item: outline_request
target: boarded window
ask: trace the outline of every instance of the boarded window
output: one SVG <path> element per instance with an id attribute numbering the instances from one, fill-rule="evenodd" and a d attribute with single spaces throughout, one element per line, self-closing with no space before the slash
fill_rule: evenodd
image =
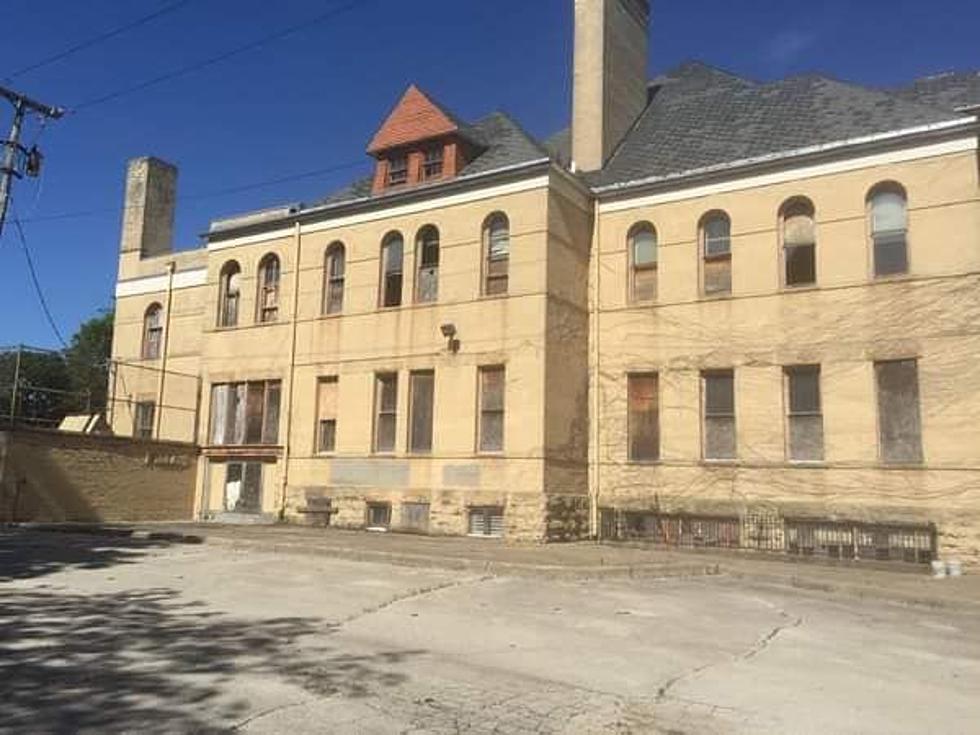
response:
<path id="1" fill-rule="evenodd" d="M 631 301 L 638 302 L 654 301 L 657 297 L 658 247 L 657 235 L 654 227 L 646 222 L 632 227 L 629 238 L 629 248 L 631 264 L 631 274 L 630 295 Z"/>
<path id="2" fill-rule="evenodd" d="M 410 502 L 401 504 L 401 530 L 419 533 L 427 533 L 429 528 L 430 504 L 419 502 Z"/>
<path id="3" fill-rule="evenodd" d="M 509 227 L 509 221 L 503 213 L 495 213 L 488 218 L 484 225 L 483 236 L 485 254 L 484 259 L 484 295 L 502 295 L 508 293 L 510 240 Z"/>
<path id="4" fill-rule="evenodd" d="M 494 366 L 490 367 L 481 367 L 479 371 L 479 402 L 480 406 L 478 447 L 481 452 L 501 452 L 504 448 L 505 390 L 505 370 L 503 366 Z"/>
<path id="5" fill-rule="evenodd" d="M 734 388 L 734 372 L 730 370 L 702 372 L 704 419 L 704 459 L 734 459 L 736 455 L 736 438 Z"/>
<path id="6" fill-rule="evenodd" d="M 878 396 L 880 456 L 885 463 L 920 463 L 923 459 L 917 366 L 917 360 L 912 359 L 876 363 L 875 368 Z"/>
<path id="7" fill-rule="evenodd" d="M 439 263 L 440 259 L 440 243 L 438 230 L 432 226 L 428 226 L 421 229 L 417 239 L 417 272 L 415 298 L 417 303 L 428 303 L 435 302 L 438 298 Z"/>
<path id="8" fill-rule="evenodd" d="M 397 233 L 392 233 L 386 237 L 382 249 L 382 264 L 380 306 L 385 307 L 396 307 L 401 305 L 402 299 L 403 269 L 403 254 L 404 244 L 401 235 Z"/>
<path id="9" fill-rule="evenodd" d="M 659 418 L 659 383 L 657 374 L 635 374 L 628 376 L 628 430 L 629 460 L 634 461 L 657 461 L 660 455 Z"/>
<path id="10" fill-rule="evenodd" d="M 870 204 L 871 227 L 873 244 L 874 272 L 876 276 L 885 276 L 904 273 L 908 270 L 907 235 L 907 207 L 905 195 L 897 185 L 884 185 L 871 195 Z"/>
<path id="11" fill-rule="evenodd" d="M 469 514 L 468 532 L 470 536 L 493 537 L 502 537 L 504 533 L 504 508 L 493 506 L 495 507 L 475 507 L 470 509 Z"/>
<path id="12" fill-rule="evenodd" d="M 162 307 L 158 304 L 153 304 L 147 310 L 144 317 L 144 333 L 142 349 L 142 358 L 146 360 L 157 360 L 160 356 L 163 330 L 162 317 Z"/>
<path id="13" fill-rule="evenodd" d="M 343 309 L 346 261 L 344 245 L 338 242 L 328 248 L 325 255 L 325 278 L 323 312 L 326 315 L 340 313 Z"/>
<path id="14" fill-rule="evenodd" d="M 318 382 L 317 411 L 317 452 L 322 453 L 331 453 L 335 451 L 336 443 L 338 383 L 337 376 L 320 378 Z"/>
<path id="15" fill-rule="evenodd" d="M 224 505 L 226 511 L 231 512 L 255 514 L 262 511 L 262 464 L 257 462 L 234 462 L 227 465 L 226 476 Z"/>
<path id="16" fill-rule="evenodd" d="M 717 212 L 707 215 L 702 225 L 703 279 L 703 290 L 706 295 L 722 295 L 731 293 L 732 275 L 731 238 L 731 224 L 727 215 L 721 212 Z"/>
<path id="17" fill-rule="evenodd" d="M 259 271 L 258 314 L 258 321 L 262 323 L 274 322 L 278 319 L 279 297 L 281 273 L 280 262 L 277 256 L 270 254 L 265 257 L 260 264 Z"/>
<path id="18" fill-rule="evenodd" d="M 410 379 L 409 410 L 409 451 L 413 453 L 428 453 L 432 451 L 433 421 L 434 375 L 432 371 L 411 372 Z"/>
<path id="19" fill-rule="evenodd" d="M 823 419 L 821 402 L 820 371 L 819 366 L 793 366 L 785 369 L 788 416 L 788 438 L 787 447 L 789 459 L 793 461 L 822 461 L 824 457 Z"/>
<path id="20" fill-rule="evenodd" d="M 812 284 L 816 282 L 816 260 L 815 256 L 816 240 L 813 204 L 806 200 L 795 200 L 784 206 L 782 216 L 782 233 L 785 274 L 784 279 L 785 285 L 790 286 Z"/>
<path id="21" fill-rule="evenodd" d="M 220 289 L 218 323 L 218 327 L 233 327 L 237 325 L 238 321 L 240 298 L 240 266 L 233 261 L 226 264 L 222 269 L 219 288 Z"/>
<path id="22" fill-rule="evenodd" d="M 376 503 L 372 502 L 367 504 L 367 513 L 366 524 L 368 529 L 373 530 L 386 530 L 390 528 L 391 514 L 391 507 L 390 503 Z"/>
<path id="23" fill-rule="evenodd" d="M 212 386 L 211 415 L 211 444 L 216 445 L 273 445 L 278 443 L 281 381 L 256 381 Z"/>
<path id="24" fill-rule="evenodd" d="M 374 451 L 384 453 L 395 452 L 397 420 L 397 374 L 393 373 L 376 374 L 375 383 L 375 430 Z"/>
<path id="25" fill-rule="evenodd" d="M 133 434 L 135 438 L 144 439 L 152 439 L 154 432 L 155 410 L 155 403 L 152 401 L 140 401 L 135 404 L 134 419 L 134 430 Z"/>

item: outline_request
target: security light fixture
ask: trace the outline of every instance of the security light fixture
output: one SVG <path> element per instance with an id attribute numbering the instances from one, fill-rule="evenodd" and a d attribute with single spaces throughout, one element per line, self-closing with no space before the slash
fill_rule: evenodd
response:
<path id="1" fill-rule="evenodd" d="M 442 334 L 448 341 L 448 349 L 454 354 L 458 352 L 460 348 L 460 341 L 456 339 L 457 329 L 454 323 L 446 323 L 441 325 L 440 329 Z"/>

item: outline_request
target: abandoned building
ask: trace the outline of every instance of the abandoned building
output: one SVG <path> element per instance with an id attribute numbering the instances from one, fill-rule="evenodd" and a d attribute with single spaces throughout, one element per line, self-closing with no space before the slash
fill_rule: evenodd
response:
<path id="1" fill-rule="evenodd" d="M 538 142 L 504 113 L 464 122 L 417 87 L 410 87 L 369 141 L 375 174 L 316 201 L 216 220 L 197 250 L 172 249 L 177 169 L 152 157 L 129 164 L 118 282 L 111 423 L 115 433 L 199 445 L 195 514 L 200 518 L 257 517 L 324 521 L 339 526 L 534 540 L 648 537 L 668 542 L 755 548 L 846 558 L 927 560 L 938 554 L 980 564 L 980 238 L 978 159 L 980 75 L 952 74 L 879 90 L 813 75 L 761 83 L 694 61 L 649 80 L 647 0 L 576 0 L 572 118 L 568 130 Z"/>

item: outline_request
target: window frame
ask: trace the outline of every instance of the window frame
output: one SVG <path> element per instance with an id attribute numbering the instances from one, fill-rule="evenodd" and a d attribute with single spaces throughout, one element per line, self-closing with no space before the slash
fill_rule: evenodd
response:
<path id="1" fill-rule="evenodd" d="M 439 280 L 441 260 L 441 234 L 437 226 L 429 224 L 420 228 L 416 235 L 415 260 L 415 274 L 413 292 L 413 303 L 418 304 L 426 304 L 437 303 L 439 299 Z M 422 284 L 425 269 L 428 270 L 433 282 L 431 297 L 422 298 L 423 291 Z M 434 242 L 435 263 L 426 265 L 425 258 L 427 246 L 432 246 Z M 434 234 L 434 239 L 426 237 Z"/>
<path id="2" fill-rule="evenodd" d="M 431 369 L 424 370 L 414 370 L 409 372 L 408 391 L 408 425 L 407 448 L 408 454 L 422 456 L 433 454 L 435 418 L 435 371 Z M 418 398 L 416 394 L 417 380 L 429 379 L 430 385 L 428 415 L 428 446 L 416 446 L 416 420 L 418 407 L 417 402 Z"/>
<path id="3" fill-rule="evenodd" d="M 324 275 L 323 296 L 321 306 L 321 316 L 333 316 L 342 314 L 344 309 L 347 261 L 346 256 L 346 248 L 342 241 L 335 241 L 324 250 Z M 334 295 L 334 290 L 339 284 L 339 297 L 336 308 L 332 308 Z M 335 263 L 340 262 L 339 274 L 336 273 Z"/>
<path id="4" fill-rule="evenodd" d="M 922 403 L 921 381 L 919 373 L 920 358 L 914 357 L 876 360 L 873 364 L 875 393 L 877 431 L 878 459 L 880 464 L 890 467 L 919 467 L 925 465 L 925 448 L 923 440 Z M 915 374 L 915 422 L 917 431 L 916 444 L 916 455 L 913 459 L 899 458 L 891 458 L 887 456 L 884 413 L 882 403 L 883 396 L 881 381 L 881 370 L 887 366 L 895 366 L 904 364 L 912 364 Z"/>
<path id="5" fill-rule="evenodd" d="M 141 360 L 154 361 L 161 359 L 164 327 L 163 320 L 163 308 L 160 303 L 154 302 L 148 306 L 144 313 L 143 341 L 141 347 Z M 156 318 L 154 323 L 151 327 L 151 318 Z"/>
<path id="6" fill-rule="evenodd" d="M 314 453 L 320 456 L 327 456 L 334 455 L 336 451 L 338 421 L 339 383 L 339 375 L 321 376 L 317 380 L 317 397 Z M 334 409 L 332 418 L 325 418 L 323 414 L 323 385 L 334 385 Z M 329 449 L 324 448 L 324 435 L 323 424 L 332 421 L 332 443 Z"/>
<path id="7" fill-rule="evenodd" d="M 511 258 L 512 244 L 511 223 L 507 214 L 501 211 L 494 211 L 485 218 L 481 230 L 482 251 L 481 256 L 481 285 L 480 292 L 482 298 L 499 298 L 508 296 L 510 292 Z M 494 224 L 500 224 L 506 238 L 506 255 L 494 258 L 492 248 L 494 241 Z M 491 273 L 492 263 L 504 263 L 503 273 Z M 504 285 L 501 291 L 491 291 L 490 282 L 499 282 Z"/>
<path id="8" fill-rule="evenodd" d="M 818 287 L 819 281 L 817 249 L 819 239 L 816 214 L 816 207 L 808 197 L 800 195 L 787 199 L 779 208 L 778 219 L 780 278 L 781 287 L 785 290 L 794 290 Z M 790 248 L 796 249 L 810 247 L 812 255 L 812 281 L 790 283 L 789 276 L 790 260 L 787 255 Z M 786 227 L 788 218 L 794 214 L 797 208 L 805 212 L 804 216 L 811 220 L 812 243 L 788 245 L 786 239 Z"/>
<path id="9" fill-rule="evenodd" d="M 391 502 L 385 501 L 369 501 L 365 501 L 365 529 L 369 531 L 382 532 L 387 532 L 391 530 L 392 514 L 392 506 Z M 385 523 L 379 525 L 372 523 L 372 511 L 376 509 L 384 511 Z"/>
<path id="10" fill-rule="evenodd" d="M 387 158 L 386 163 L 385 182 L 386 188 L 395 188 L 406 186 L 409 182 L 410 158 L 408 152 L 393 154 Z M 400 166 L 393 165 L 398 161 Z"/>
<path id="11" fill-rule="evenodd" d="M 652 222 L 644 220 L 634 223 L 629 229 L 627 235 L 628 278 L 627 289 L 627 302 L 631 304 L 652 304 L 657 302 L 659 298 L 659 232 Z M 636 261 L 636 237 L 639 233 L 647 230 L 652 233 L 656 256 L 651 264 L 638 265 Z M 637 273 L 647 271 L 654 272 L 654 296 L 649 299 L 641 299 L 637 297 Z"/>
<path id="12" fill-rule="evenodd" d="M 443 178 L 445 170 L 445 146 L 437 145 L 426 147 L 422 154 L 421 177 L 421 181 L 429 181 Z"/>
<path id="13" fill-rule="evenodd" d="M 217 321 L 217 329 L 230 329 L 238 327 L 241 316 L 241 290 L 242 269 L 237 260 L 229 260 L 223 264 L 219 274 L 219 295 Z M 236 275 L 238 280 L 234 294 L 231 292 L 232 280 Z M 229 315 L 233 312 L 235 319 L 229 319 Z M 229 309 L 229 304 L 234 304 L 234 309 Z"/>
<path id="14" fill-rule="evenodd" d="M 784 384 L 783 393 L 785 412 L 785 458 L 788 463 L 802 465 L 818 465 L 826 462 L 826 441 L 824 431 L 825 426 L 823 408 L 823 379 L 821 366 L 817 364 L 794 364 L 783 367 Z M 820 427 L 820 458 L 798 458 L 793 456 L 793 419 L 818 418 Z M 817 410 L 794 410 L 793 403 L 793 380 L 806 373 L 815 374 Z"/>
<path id="15" fill-rule="evenodd" d="M 280 446 L 282 427 L 281 423 L 282 409 L 282 380 L 277 378 L 255 380 L 215 382 L 210 385 L 208 428 L 207 438 L 209 446 L 228 447 L 273 447 Z M 255 406 L 254 400 L 261 385 L 261 414 L 258 418 L 259 434 L 259 442 L 249 442 L 249 432 L 256 424 L 254 411 L 251 417 L 253 420 L 250 426 L 250 399 Z M 226 390 L 225 405 L 222 414 L 224 421 L 220 441 L 215 441 L 218 393 L 221 388 Z M 233 435 L 229 440 L 229 434 L 238 432 L 240 418 L 242 439 L 239 443 Z M 276 396 L 274 404 L 272 398 Z"/>
<path id="16" fill-rule="evenodd" d="M 660 423 L 660 374 L 654 371 L 627 372 L 627 462 L 634 464 L 658 464 L 662 458 L 662 453 Z M 655 387 L 654 400 L 655 448 L 655 457 L 639 457 L 634 452 L 634 415 L 639 412 L 633 411 L 633 395 L 632 388 L 635 380 L 654 380 Z"/>
<path id="17" fill-rule="evenodd" d="M 134 402 L 133 417 L 133 438 L 141 440 L 153 440 L 156 433 L 156 402 L 152 399 L 142 399 Z"/>
<path id="18" fill-rule="evenodd" d="M 379 282 L 378 309 L 398 309 L 404 304 L 404 277 L 405 243 L 403 235 L 398 231 L 391 231 L 385 235 L 381 243 L 379 263 Z M 400 243 L 400 252 L 398 268 L 389 271 L 389 252 L 396 242 Z M 388 303 L 389 289 L 389 277 L 398 279 L 398 296 L 397 303 Z"/>
<path id="19" fill-rule="evenodd" d="M 506 422 L 507 390 L 506 364 L 480 365 L 477 370 L 477 421 L 476 450 L 478 455 L 503 455 L 506 450 Z M 500 408 L 487 408 L 485 397 L 485 376 L 494 373 L 501 373 L 501 387 Z M 485 419 L 487 415 L 500 416 L 500 437 L 499 448 L 485 448 L 484 443 L 486 435 Z"/>
<path id="20" fill-rule="evenodd" d="M 399 374 L 395 371 L 381 371 L 374 374 L 373 424 L 372 431 L 372 453 L 378 455 L 394 455 L 397 451 L 398 422 Z M 381 418 L 390 416 L 393 424 L 391 434 L 391 448 L 381 448 L 379 439 L 382 422 Z M 384 383 L 385 379 L 391 379 L 393 387 L 392 409 L 384 409 Z"/>
<path id="21" fill-rule="evenodd" d="M 734 368 L 728 369 L 714 369 L 702 370 L 700 374 L 702 449 L 701 453 L 703 462 L 715 464 L 731 464 L 737 462 L 739 449 L 738 438 L 736 373 Z M 732 456 L 720 457 L 708 455 L 708 427 L 710 419 L 727 419 L 731 420 L 732 441 L 733 449 Z M 708 398 L 708 380 L 719 377 L 728 377 L 731 381 L 731 399 L 732 409 L 730 413 L 726 413 L 715 411 L 709 413 Z"/>
<path id="22" fill-rule="evenodd" d="M 869 189 L 866 198 L 866 225 L 870 259 L 870 276 L 872 280 L 881 281 L 906 277 L 912 272 L 910 238 L 911 226 L 909 200 L 907 190 L 899 182 L 892 180 L 885 180 L 877 183 Z M 894 236 L 901 233 L 904 259 L 904 270 L 878 274 L 878 240 L 876 236 L 874 199 L 882 194 L 892 194 L 897 195 L 902 199 L 905 229 L 886 231 L 881 234 Z"/>
<path id="23" fill-rule="evenodd" d="M 733 292 L 732 222 L 730 216 L 723 210 L 711 210 L 703 215 L 699 223 L 699 246 L 701 267 L 700 272 L 700 289 L 701 295 L 707 298 L 721 298 L 730 297 Z M 727 223 L 728 232 L 727 237 L 728 247 L 725 253 L 709 253 L 708 223 L 721 218 Z M 707 272 L 709 263 L 727 263 L 728 277 L 728 287 L 724 290 L 709 291 L 707 287 Z"/>
<path id="24" fill-rule="evenodd" d="M 277 253 L 267 253 L 260 259 L 257 274 L 256 324 L 271 324 L 279 321 L 280 313 L 282 270 L 282 262 Z M 274 303 L 270 307 L 267 300 L 271 297 Z M 271 272 L 274 277 L 269 277 Z"/>

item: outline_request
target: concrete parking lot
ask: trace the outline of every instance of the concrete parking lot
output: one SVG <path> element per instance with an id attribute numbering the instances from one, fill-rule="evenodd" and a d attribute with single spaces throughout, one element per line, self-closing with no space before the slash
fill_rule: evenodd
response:
<path id="1" fill-rule="evenodd" d="M 122 538 L 0 531 L 0 733 L 527 733 L 977 733 L 980 712 L 980 616 L 965 608 L 938 608 L 836 597 L 765 585 L 724 575 L 668 579 L 646 578 L 578 581 L 387 565 L 300 554 Z"/>

